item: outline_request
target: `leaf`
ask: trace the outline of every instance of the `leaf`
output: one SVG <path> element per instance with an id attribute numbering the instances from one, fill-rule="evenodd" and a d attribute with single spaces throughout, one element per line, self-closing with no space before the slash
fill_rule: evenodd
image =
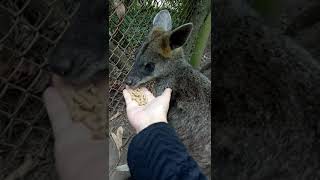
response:
<path id="1" fill-rule="evenodd" d="M 110 118 L 110 122 L 111 121 L 121 115 L 122 114 L 118 111 L 117 113 Z"/>
<path id="2" fill-rule="evenodd" d="M 120 145 L 121 148 L 122 145 L 123 131 L 124 131 L 121 125 L 117 130 L 117 136 L 119 139 L 121 147 Z"/>
<path id="3" fill-rule="evenodd" d="M 116 0 L 114 3 L 115 11 L 120 21 L 121 19 L 122 21 L 122 17 L 123 19 L 126 12 L 126 9 L 124 4 L 118 0 Z"/>
<path id="4" fill-rule="evenodd" d="M 124 172 L 129 171 L 129 168 L 127 164 L 123 164 L 125 165 L 121 165 L 116 167 L 116 171 L 120 171 Z"/>
<path id="5" fill-rule="evenodd" d="M 117 130 L 117 135 L 111 132 L 111 135 L 115 143 L 119 153 L 119 157 L 120 157 L 120 153 L 122 145 L 123 131 L 123 129 L 121 125 Z"/>

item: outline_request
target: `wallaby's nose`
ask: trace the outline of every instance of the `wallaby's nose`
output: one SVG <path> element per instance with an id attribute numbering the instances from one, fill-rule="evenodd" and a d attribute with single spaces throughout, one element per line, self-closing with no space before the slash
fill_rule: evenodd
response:
<path id="1" fill-rule="evenodd" d="M 71 68 L 71 64 L 67 61 L 63 61 L 65 62 L 55 63 L 51 63 L 48 65 L 50 70 L 55 73 L 59 75 L 63 75 L 67 74 L 70 70 Z"/>
<path id="2" fill-rule="evenodd" d="M 133 80 L 131 78 L 127 78 L 125 82 L 128 86 L 132 86 L 133 84 Z"/>
<path id="3" fill-rule="evenodd" d="M 133 78 L 135 77 L 128 76 L 125 82 L 126 84 L 126 85 L 130 86 L 134 86 L 136 83 L 137 81 Z"/>

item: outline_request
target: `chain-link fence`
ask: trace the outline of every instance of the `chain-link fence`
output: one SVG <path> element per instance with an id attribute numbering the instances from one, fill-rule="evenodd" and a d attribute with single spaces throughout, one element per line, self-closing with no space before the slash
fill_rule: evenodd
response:
<path id="1" fill-rule="evenodd" d="M 122 98 L 122 91 L 125 85 L 124 81 L 133 64 L 134 56 L 136 48 L 141 45 L 142 42 L 151 28 L 153 18 L 161 9 L 168 9 L 172 17 L 173 24 L 173 28 L 181 25 L 184 23 L 189 21 L 193 8 L 192 1 L 184 0 L 137 0 L 131 1 L 121 0 L 114 0 L 109 7 L 109 37 L 110 35 L 109 44 L 109 66 L 110 70 L 109 77 L 109 116 L 113 116 L 119 108 L 125 102 Z"/>
<path id="2" fill-rule="evenodd" d="M 54 169 L 52 132 L 41 96 L 50 81 L 50 74 L 45 70 L 46 62 L 46 55 L 58 42 L 68 27 L 70 19 L 79 7 L 79 1 L 75 0 L 0 0 L 0 180 L 14 173 L 22 173 L 15 171 L 20 169 L 21 165 L 25 165 L 25 161 L 31 159 L 32 163 L 29 162 L 29 173 L 22 179 L 57 179 Z M 152 20 L 155 14 L 164 8 L 170 10 L 175 27 L 189 20 L 193 9 L 191 1 L 185 0 L 123 0 L 110 0 L 109 11 L 109 33 L 110 37 L 109 42 L 109 94 L 109 114 L 113 115 L 118 107 L 124 102 L 121 93 L 124 84 L 123 82 L 131 68 L 133 62 L 135 49 L 139 46 L 150 29 Z"/>
<path id="3" fill-rule="evenodd" d="M 109 132 L 116 132 L 119 127 L 123 127 L 123 134 L 122 139 L 123 143 L 118 151 L 121 152 L 121 156 L 117 158 L 118 152 L 114 151 L 115 154 L 109 154 L 111 161 L 109 161 L 109 175 L 111 179 L 124 179 L 124 174 L 117 173 L 116 167 L 120 165 L 126 164 L 126 156 L 128 145 L 133 135 L 133 132 L 129 124 L 126 116 L 122 91 L 125 87 L 125 80 L 132 67 L 136 50 L 142 43 L 152 27 L 152 22 L 154 17 L 161 9 L 168 9 L 172 17 L 173 25 L 173 29 L 185 23 L 190 22 L 190 18 L 194 10 L 194 4 L 189 0 L 110 0 L 109 11 L 109 82 L 109 100 L 108 104 L 109 110 Z M 152 92 L 152 82 L 146 85 Z"/>
<path id="4" fill-rule="evenodd" d="M 46 62 L 45 55 L 59 40 L 68 26 L 70 17 L 74 14 L 79 6 L 76 2 L 69 0 L 0 0 L 0 179 L 25 171 L 28 167 L 30 171 L 23 179 L 56 179 L 54 171 L 53 154 L 53 146 L 52 133 L 45 109 L 42 102 L 41 96 L 49 81 L 49 73 L 44 69 Z M 27 168 L 25 163 L 21 172 L 21 166 L 28 159 Z M 20 166 L 20 172 L 17 172 Z"/>

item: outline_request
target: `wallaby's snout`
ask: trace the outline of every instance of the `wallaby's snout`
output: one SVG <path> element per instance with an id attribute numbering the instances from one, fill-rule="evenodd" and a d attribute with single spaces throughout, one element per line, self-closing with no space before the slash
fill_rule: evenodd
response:
<path id="1" fill-rule="evenodd" d="M 137 84 L 137 77 L 136 79 L 133 75 L 133 70 L 135 69 L 132 69 L 129 73 L 125 80 L 125 84 L 129 86 L 131 88 L 135 85 Z"/>
<path id="2" fill-rule="evenodd" d="M 129 76 L 129 78 L 128 76 L 125 82 L 126 85 L 130 86 L 130 87 L 135 85 L 136 83 L 134 79 L 134 78 Z"/>
<path id="3" fill-rule="evenodd" d="M 130 88 L 134 88 L 138 87 L 141 83 L 143 78 L 141 75 L 143 74 L 139 73 L 139 71 L 135 71 L 138 69 L 133 68 L 131 72 L 128 75 L 125 81 L 125 84 L 129 86 Z"/>

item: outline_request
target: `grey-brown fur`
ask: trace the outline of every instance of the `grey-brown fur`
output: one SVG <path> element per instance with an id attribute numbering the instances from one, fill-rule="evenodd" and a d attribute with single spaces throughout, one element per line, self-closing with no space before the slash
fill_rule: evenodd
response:
<path id="1" fill-rule="evenodd" d="M 213 49 L 215 97 L 215 128 L 213 150 L 213 172 L 215 179 L 245 180 L 256 179 L 266 180 L 295 179 L 299 180 L 306 179 L 319 179 L 319 169 L 320 125 L 319 121 L 320 113 L 320 67 L 318 61 L 305 50 L 287 37 L 279 34 L 263 24 L 259 18 L 240 0 L 217 0 L 214 5 L 214 34 L 212 35 L 215 39 Z"/>
<path id="2" fill-rule="evenodd" d="M 183 143 L 185 144 L 192 156 L 198 163 L 206 175 L 210 175 L 211 155 L 211 111 L 210 113 L 211 105 L 211 83 L 207 77 L 206 77 L 198 71 L 193 69 L 183 58 L 175 60 L 177 62 L 172 65 L 172 69 L 168 69 L 173 73 L 168 74 L 168 76 L 162 77 L 156 80 L 155 86 L 157 95 L 160 95 L 166 87 L 172 88 L 173 92 L 172 100 L 168 116 L 168 121 L 176 130 Z"/>
<path id="3" fill-rule="evenodd" d="M 132 86 L 136 87 L 150 80 L 155 80 L 155 85 L 156 95 L 162 94 L 165 88 L 169 87 L 173 89 L 171 103 L 168 115 L 168 121 L 176 130 L 183 143 L 184 143 L 194 159 L 196 160 L 206 175 L 210 177 L 211 153 L 211 116 L 210 112 L 211 102 L 211 81 L 201 73 L 190 66 L 184 57 L 183 51 L 180 46 L 175 49 L 170 40 L 172 57 L 163 57 L 169 54 L 160 50 L 162 48 L 166 49 L 168 47 L 158 46 L 164 38 L 163 37 L 181 28 L 185 30 L 175 35 L 184 40 L 186 39 L 191 31 L 191 24 L 186 24 L 172 31 L 164 31 L 165 28 L 159 30 L 158 26 L 154 27 L 149 37 L 137 53 L 136 60 L 132 70 L 128 76 L 127 83 Z M 156 64 L 153 72 L 148 74 L 144 69 L 144 64 L 151 62 Z M 163 20 L 163 17 L 168 17 L 168 11 L 160 11 L 160 13 L 167 13 L 160 19 Z M 159 26 L 159 21 L 155 18 L 156 23 Z M 164 22 L 166 28 L 168 26 L 168 22 Z"/>

